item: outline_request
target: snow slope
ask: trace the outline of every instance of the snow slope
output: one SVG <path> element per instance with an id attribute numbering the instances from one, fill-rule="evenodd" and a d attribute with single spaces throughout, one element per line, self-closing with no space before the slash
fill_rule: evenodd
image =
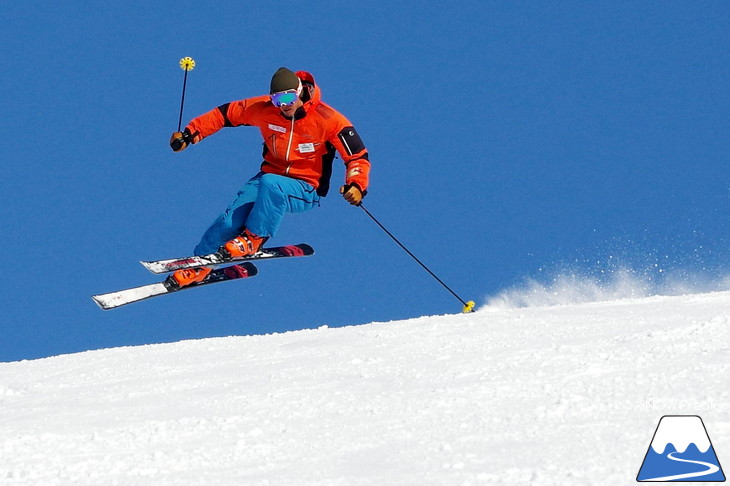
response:
<path id="1" fill-rule="evenodd" d="M 265 336 L 231 337 L 88 352 L 39 360 L 0 364 L 0 484 L 5 485 L 412 485 L 500 484 L 505 485 L 635 485 L 635 478 L 662 414 L 696 414 L 702 416 L 721 464 L 730 465 L 730 291 L 704 294 L 525 308 L 488 306 L 471 315 L 451 315 L 341 328 L 325 328 Z"/>

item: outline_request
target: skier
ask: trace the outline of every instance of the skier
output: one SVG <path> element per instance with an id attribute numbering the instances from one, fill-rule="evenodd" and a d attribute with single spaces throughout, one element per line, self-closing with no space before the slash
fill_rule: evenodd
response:
<path id="1" fill-rule="evenodd" d="M 174 152 L 183 151 L 188 145 L 197 143 L 224 127 L 257 126 L 263 138 L 263 161 L 259 172 L 242 187 L 234 200 L 206 231 L 194 251 L 197 256 L 218 251 L 223 256 L 240 257 L 256 253 L 266 240 L 275 234 L 285 213 L 298 213 L 313 209 L 328 192 L 335 150 L 346 165 L 345 183 L 339 191 L 351 205 L 359 205 L 367 192 L 370 166 L 367 150 L 355 129 L 348 119 L 321 100 L 321 94 L 312 74 L 304 71 L 294 72 L 282 66 L 272 75 L 269 94 L 226 103 L 192 120 L 182 132 L 174 132 L 169 143 Z M 167 280 L 177 287 L 183 287 L 203 280 L 212 270 L 208 267 L 178 270 Z"/>

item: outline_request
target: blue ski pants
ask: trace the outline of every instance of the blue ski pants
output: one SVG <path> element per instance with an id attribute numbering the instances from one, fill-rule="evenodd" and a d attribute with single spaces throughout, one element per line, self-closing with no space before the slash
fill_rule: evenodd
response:
<path id="1" fill-rule="evenodd" d="M 235 199 L 222 214 L 221 213 L 205 232 L 194 251 L 195 256 L 216 252 L 221 245 L 242 233 L 245 227 L 256 236 L 273 237 L 286 213 L 300 213 L 314 208 L 319 205 L 320 198 L 314 187 L 303 181 L 279 175 L 260 172 L 252 178 L 239 190 Z"/>

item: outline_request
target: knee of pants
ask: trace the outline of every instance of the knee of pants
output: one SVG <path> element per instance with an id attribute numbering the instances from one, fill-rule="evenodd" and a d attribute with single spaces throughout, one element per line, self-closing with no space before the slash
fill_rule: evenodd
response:
<path id="1" fill-rule="evenodd" d="M 286 191 L 282 185 L 282 180 L 283 176 L 272 174 L 264 174 L 259 181 L 259 194 L 263 194 L 269 197 L 279 197 L 283 199 L 285 196 Z"/>
<path id="2" fill-rule="evenodd" d="M 312 208 L 319 203 L 319 198 L 314 187 L 302 181 L 275 174 L 266 174 L 261 178 L 257 203 L 264 203 L 283 208 L 288 212 L 298 213 Z"/>

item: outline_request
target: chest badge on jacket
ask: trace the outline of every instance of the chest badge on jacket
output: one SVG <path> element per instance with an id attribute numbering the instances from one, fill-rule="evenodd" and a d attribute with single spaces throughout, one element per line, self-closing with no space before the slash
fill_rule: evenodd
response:
<path id="1" fill-rule="evenodd" d="M 298 145 L 298 151 L 301 153 L 311 153 L 315 152 L 315 148 L 314 143 L 302 143 Z"/>
<path id="2" fill-rule="evenodd" d="M 282 133 L 286 133 L 287 131 L 285 127 L 283 127 L 269 123 L 268 126 L 268 128 L 276 132 Z"/>

